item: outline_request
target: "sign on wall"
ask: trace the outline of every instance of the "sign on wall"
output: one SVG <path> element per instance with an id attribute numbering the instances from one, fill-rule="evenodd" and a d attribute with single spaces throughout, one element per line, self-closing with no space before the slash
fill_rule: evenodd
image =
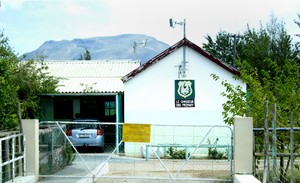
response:
<path id="1" fill-rule="evenodd" d="M 195 97 L 195 93 L 194 80 L 175 80 L 175 107 L 195 107 L 195 103 L 194 101 Z"/>
<path id="2" fill-rule="evenodd" d="M 123 137 L 123 141 L 126 142 L 141 142 L 150 143 L 151 127 L 151 125 L 149 124 L 134 124 L 124 123 L 123 126 L 123 134 L 122 132 Z"/>

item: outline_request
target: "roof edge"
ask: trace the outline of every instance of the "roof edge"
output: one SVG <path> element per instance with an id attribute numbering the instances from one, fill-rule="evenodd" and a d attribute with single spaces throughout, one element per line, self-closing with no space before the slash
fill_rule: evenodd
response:
<path id="1" fill-rule="evenodd" d="M 192 49 L 202 55 L 216 64 L 220 66 L 226 70 L 232 73 L 232 74 L 240 76 L 240 72 L 234 68 L 228 65 L 222 61 L 218 59 L 212 55 L 205 51 L 197 45 L 193 43 L 186 38 L 183 38 L 183 39 L 179 41 L 159 54 L 140 66 L 126 75 L 121 78 L 121 79 L 124 83 L 130 80 L 137 75 L 151 66 L 157 62 L 161 60 L 178 49 L 183 46 L 186 46 Z"/>

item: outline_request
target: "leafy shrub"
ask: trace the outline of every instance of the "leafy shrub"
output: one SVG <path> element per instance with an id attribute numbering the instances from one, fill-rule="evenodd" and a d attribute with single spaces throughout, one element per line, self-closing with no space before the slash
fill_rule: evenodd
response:
<path id="1" fill-rule="evenodd" d="M 215 148 L 209 147 L 208 150 L 208 158 L 211 159 L 221 159 L 225 158 L 225 153 L 221 152 L 218 151 L 216 147 Z M 218 144 L 217 143 L 219 139 L 217 137 L 214 143 L 214 144 Z M 208 138 L 208 144 L 211 144 L 211 142 Z"/>
<path id="2" fill-rule="evenodd" d="M 63 155 L 66 165 L 70 165 L 75 159 L 75 155 L 73 153 L 73 147 L 71 145 L 67 144 L 63 151 Z"/>
<path id="3" fill-rule="evenodd" d="M 171 147 L 169 147 L 167 151 L 168 155 L 171 157 L 173 158 L 171 159 L 185 159 L 185 155 L 186 153 L 184 149 L 182 150 L 177 150 L 177 148 Z M 190 156 L 190 153 L 188 153 L 188 156 Z"/>

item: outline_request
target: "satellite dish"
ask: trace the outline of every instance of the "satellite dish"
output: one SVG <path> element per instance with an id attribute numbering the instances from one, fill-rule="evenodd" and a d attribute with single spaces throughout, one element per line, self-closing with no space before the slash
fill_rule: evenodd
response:
<path id="1" fill-rule="evenodd" d="M 170 27 L 174 28 L 174 26 L 172 18 L 171 19 L 170 17 L 169 22 Z"/>

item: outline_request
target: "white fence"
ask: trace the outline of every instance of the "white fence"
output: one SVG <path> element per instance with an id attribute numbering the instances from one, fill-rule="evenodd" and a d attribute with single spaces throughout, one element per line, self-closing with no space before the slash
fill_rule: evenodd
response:
<path id="1" fill-rule="evenodd" d="M 1 138 L 0 139 L 0 182 L 5 182 L 10 181 L 14 182 L 15 177 L 19 176 L 23 176 L 25 171 L 25 151 L 21 148 L 24 147 L 25 149 L 23 134 L 14 134 Z"/>

